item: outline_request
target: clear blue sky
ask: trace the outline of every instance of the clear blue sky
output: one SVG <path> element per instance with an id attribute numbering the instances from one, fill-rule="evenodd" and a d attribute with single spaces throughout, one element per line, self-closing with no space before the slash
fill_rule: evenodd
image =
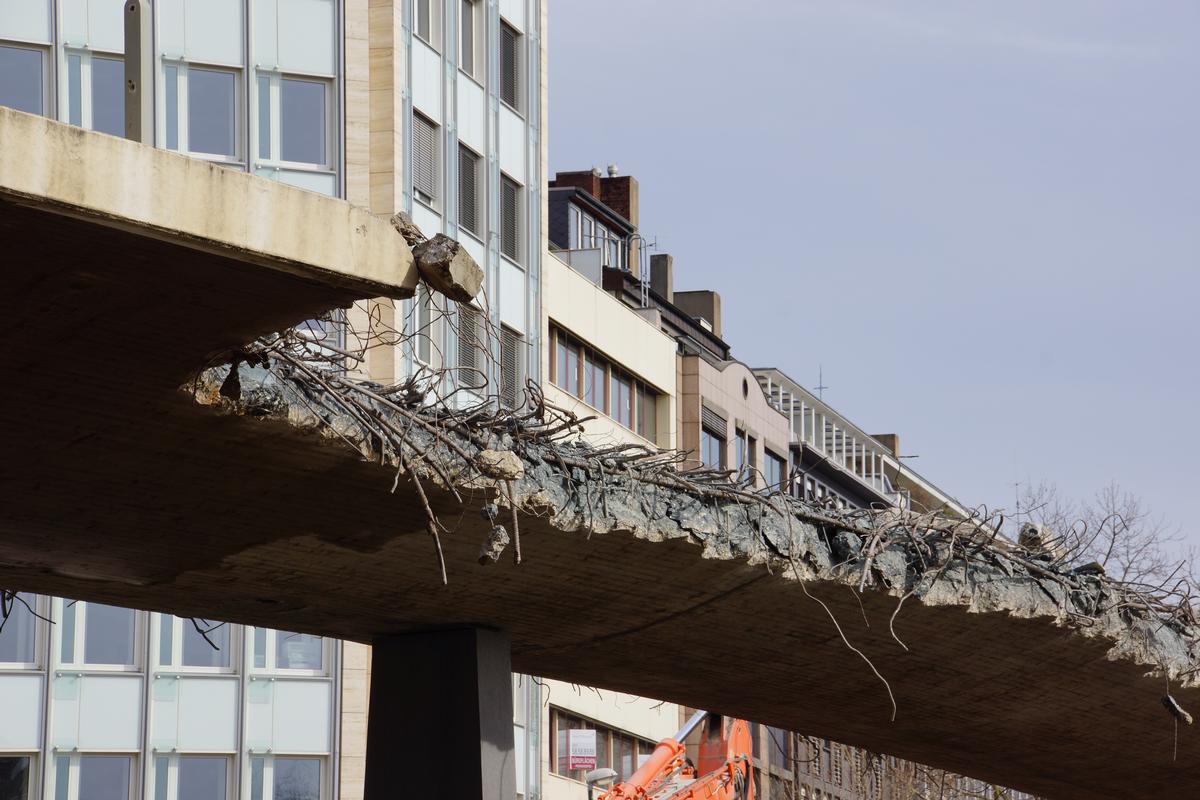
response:
<path id="1" fill-rule="evenodd" d="M 724 331 L 737 357 L 755 366 L 777 366 L 811 388 L 823 364 L 827 400 L 871 432 L 898 432 L 914 467 L 968 504 L 1012 505 L 1014 481 L 1054 481 L 1067 496 L 1085 497 L 1115 479 L 1176 525 L 1190 526 L 1200 465 L 1200 355 L 1200 4 L 1189 0 L 927 2 L 606 0 L 600 4 L 551 0 L 549 33 L 551 170 L 616 164 L 641 182 L 641 229 L 675 257 L 676 288 L 713 288 L 722 294 Z"/>

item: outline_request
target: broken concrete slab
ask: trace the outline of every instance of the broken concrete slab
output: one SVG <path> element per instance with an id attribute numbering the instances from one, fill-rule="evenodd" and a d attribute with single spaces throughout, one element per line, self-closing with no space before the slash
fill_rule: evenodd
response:
<path id="1" fill-rule="evenodd" d="M 412 251 L 422 278 L 435 290 L 457 302 L 468 303 L 475 299 L 482 287 L 484 278 L 483 270 L 460 243 L 441 233 L 416 245 Z"/>

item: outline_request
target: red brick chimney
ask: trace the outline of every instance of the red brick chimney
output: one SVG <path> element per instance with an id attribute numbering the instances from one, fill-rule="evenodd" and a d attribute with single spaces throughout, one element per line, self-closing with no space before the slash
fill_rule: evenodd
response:
<path id="1" fill-rule="evenodd" d="M 587 192 L 597 199 L 601 199 L 601 176 L 599 171 L 595 169 L 582 171 L 557 172 L 554 180 L 549 183 L 550 188 L 558 188 L 575 187 Z"/>
<path id="2" fill-rule="evenodd" d="M 617 176 L 615 165 L 609 167 L 609 176 L 601 178 L 601 192 L 599 199 L 630 222 L 636 228 L 639 224 L 639 192 L 637 180 L 630 176 Z"/>

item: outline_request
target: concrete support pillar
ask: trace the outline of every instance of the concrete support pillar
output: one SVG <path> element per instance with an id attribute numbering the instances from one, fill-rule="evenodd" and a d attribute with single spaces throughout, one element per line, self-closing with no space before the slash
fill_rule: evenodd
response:
<path id="1" fill-rule="evenodd" d="M 514 753 L 512 683 L 509 640 L 503 633 L 480 629 L 459 629 L 377 637 L 373 645 L 364 800 L 391 800 L 402 796 L 429 800 L 514 800 L 518 753 Z"/>

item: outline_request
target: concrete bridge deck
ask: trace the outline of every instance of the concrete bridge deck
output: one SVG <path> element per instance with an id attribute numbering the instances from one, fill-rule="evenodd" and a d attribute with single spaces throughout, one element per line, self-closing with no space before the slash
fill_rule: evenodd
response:
<path id="1" fill-rule="evenodd" d="M 415 281 L 403 242 L 384 224 L 338 203 L 122 142 L 0 109 L 0 240 L 5 243 L 4 294 L 13 312 L 0 335 L 6 378 L 0 404 L 0 586 L 368 641 L 380 635 L 454 626 L 492 626 L 508 633 L 517 670 L 682 702 L 834 739 L 1056 798 L 1200 797 L 1200 743 L 1193 728 L 1180 727 L 1178 759 L 1172 759 L 1173 722 L 1160 703 L 1168 681 L 1147 675 L 1155 661 L 1176 674 L 1190 666 L 1196 631 L 1127 609 L 1073 617 L 1110 589 L 1084 580 L 1078 598 L 1018 567 L 990 570 L 957 562 L 909 598 L 894 625 L 908 652 L 891 637 L 887 622 L 913 578 L 897 551 L 857 597 L 859 562 L 837 570 L 819 524 L 795 516 L 752 517 L 735 501 L 668 488 L 640 494 L 618 470 L 600 474 L 554 464 L 532 444 L 517 486 L 524 561 L 481 567 L 476 560 L 490 526 L 477 511 L 496 491 L 476 479 L 461 482 L 462 503 L 428 470 L 421 470 L 432 508 L 453 532 L 442 535 L 449 581 L 442 586 L 419 497 L 407 479 L 391 492 L 396 470 L 350 422 L 343 431 L 370 459 L 318 426 L 302 390 L 261 369 L 242 368 L 243 403 L 216 400 L 217 371 L 196 386 L 202 404 L 179 387 L 231 348 L 360 297 L 409 294 Z M 156 216 L 154 209 L 198 202 L 220 210 L 229 224 L 194 228 Z M 127 159 L 107 176 L 117 189 L 100 200 L 86 175 L 98 159 Z M 889 683 L 897 705 L 865 662 L 843 643 L 825 608 Z M 1200 707 L 1200 691 L 1174 683 L 1172 692 L 1186 708 Z M 231 213 L 243 203 L 262 202 L 252 214 Z"/>

